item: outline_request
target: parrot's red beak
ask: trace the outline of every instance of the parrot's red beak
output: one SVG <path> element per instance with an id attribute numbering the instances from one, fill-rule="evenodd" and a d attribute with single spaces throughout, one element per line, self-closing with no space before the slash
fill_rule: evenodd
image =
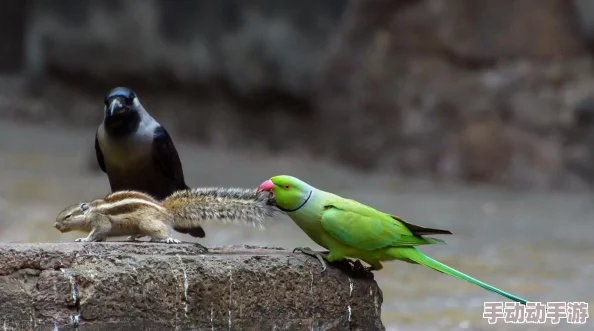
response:
<path id="1" fill-rule="evenodd" d="M 270 179 L 263 182 L 258 186 L 257 191 L 258 192 L 264 191 L 268 191 L 270 192 L 272 191 L 274 186 L 273 182 Z"/>

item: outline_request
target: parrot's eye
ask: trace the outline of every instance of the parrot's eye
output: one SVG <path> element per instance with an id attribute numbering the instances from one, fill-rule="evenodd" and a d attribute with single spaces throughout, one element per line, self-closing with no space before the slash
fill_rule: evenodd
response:
<path id="1" fill-rule="evenodd" d="M 284 186 L 285 189 L 289 189 L 291 187 L 287 184 L 285 185 Z"/>

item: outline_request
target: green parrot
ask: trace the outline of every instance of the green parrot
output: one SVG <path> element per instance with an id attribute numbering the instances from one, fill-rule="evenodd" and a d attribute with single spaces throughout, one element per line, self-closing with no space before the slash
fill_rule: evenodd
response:
<path id="1" fill-rule="evenodd" d="M 309 248 L 297 248 L 293 250 L 317 257 L 323 267 L 322 272 L 326 269 L 324 259 L 331 263 L 343 261 L 348 257 L 360 259 L 370 265 L 370 270 L 380 270 L 384 267 L 380 261 L 401 260 L 409 263 L 423 265 L 456 278 L 464 280 L 507 298 L 525 305 L 526 300 L 501 290 L 471 277 L 429 257 L 415 248 L 415 246 L 439 243 L 446 243 L 442 240 L 423 236 L 439 234 L 452 234 L 447 230 L 433 229 L 411 224 L 396 216 L 385 213 L 363 204 L 316 188 L 295 177 L 284 175 L 279 175 L 270 178 L 259 185 L 257 190 L 271 192 L 271 201 L 286 214 L 315 242 L 329 251 L 316 253 Z"/>

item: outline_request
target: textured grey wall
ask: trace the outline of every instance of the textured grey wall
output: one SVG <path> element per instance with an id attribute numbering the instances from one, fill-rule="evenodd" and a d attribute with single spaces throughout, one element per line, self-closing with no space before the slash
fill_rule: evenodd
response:
<path id="1" fill-rule="evenodd" d="M 422 175 L 455 180 L 487 182 L 518 187 L 582 188 L 594 182 L 592 127 L 580 126 L 574 115 L 576 107 L 594 114 L 587 105 L 594 89 L 591 49 L 594 12 L 588 2 L 555 0 L 518 0 L 511 4 L 496 0 L 472 0 L 278 1 L 136 0 L 122 1 L 32 0 L 28 2 L 25 45 L 26 67 L 31 77 L 58 77 L 76 85 L 69 98 L 83 88 L 94 86 L 86 97 L 94 107 L 46 102 L 65 117 L 95 118 L 100 97 L 111 86 L 125 84 L 137 90 L 151 112 L 170 120 L 184 134 L 215 145 L 260 146 L 273 150 L 311 153 L 364 169 L 378 169 L 410 176 Z M 24 12 L 17 2 L 11 1 L 12 13 Z"/>

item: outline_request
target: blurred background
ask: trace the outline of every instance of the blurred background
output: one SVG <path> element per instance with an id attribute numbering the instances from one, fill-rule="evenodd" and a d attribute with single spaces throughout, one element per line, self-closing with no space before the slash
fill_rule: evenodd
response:
<path id="1" fill-rule="evenodd" d="M 423 247 L 423 251 L 464 272 L 533 301 L 594 301 L 594 242 L 594 200 L 591 193 L 594 183 L 594 2 L 586 0 L 372 0 L 368 1 L 192 0 L 3 0 L 0 9 L 0 240 L 4 242 L 72 241 L 81 234 L 59 234 L 52 226 L 56 216 L 66 205 L 103 196 L 110 190 L 106 176 L 98 169 L 93 147 L 95 131 L 103 118 L 103 96 L 114 86 L 132 87 L 148 111 L 169 130 L 180 154 L 188 184 L 194 187 L 211 185 L 254 187 L 274 174 L 291 174 L 324 189 L 353 198 L 418 224 L 452 230 L 447 246 Z M 477 287 L 418 266 L 393 261 L 375 275 L 384 292 L 383 319 L 388 330 L 587 330 L 591 325 L 488 325 L 482 318 L 483 302 L 502 299 Z M 269 226 L 268 231 L 207 224 L 204 245 L 260 244 L 286 247 L 315 246 L 287 217 Z"/>

